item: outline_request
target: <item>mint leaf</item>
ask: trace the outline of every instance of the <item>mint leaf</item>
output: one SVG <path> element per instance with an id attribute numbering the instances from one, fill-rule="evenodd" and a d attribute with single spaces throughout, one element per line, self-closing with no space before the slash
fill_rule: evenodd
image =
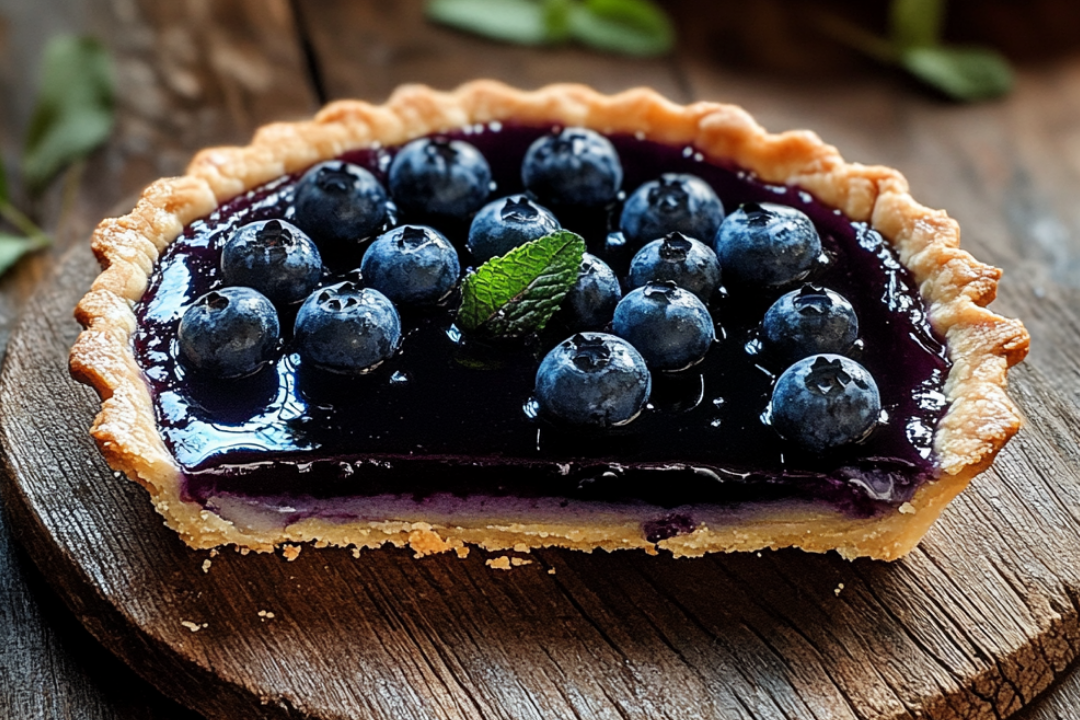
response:
<path id="1" fill-rule="evenodd" d="M 462 286 L 462 303 L 457 315 L 458 325 L 463 331 L 491 337 L 509 337 L 520 336 L 543 328 L 576 281 L 585 249 L 584 239 L 574 233 L 560 230 L 511 250 L 505 256 L 492 258 L 464 280 Z"/>
<path id="2" fill-rule="evenodd" d="M 4 273 L 26 254 L 33 250 L 38 249 L 34 241 L 29 238 L 11 234 L 0 232 L 0 274 Z"/>
<path id="3" fill-rule="evenodd" d="M 889 10 L 890 40 L 899 49 L 939 45 L 944 20 L 945 8 L 945 0 L 892 0 Z"/>
<path id="4" fill-rule="evenodd" d="M 998 53 L 990 49 L 974 48 L 916 47 L 901 51 L 900 61 L 904 68 L 924 82 L 936 88 L 956 100 L 967 101 L 981 100 L 1000 96 L 1010 91 L 1013 81 L 1013 73 L 1007 61 Z"/>
<path id="5" fill-rule="evenodd" d="M 649 0 L 587 0 L 582 4 L 575 4 L 570 15 L 570 33 L 573 38 L 587 45 L 602 50 L 640 56 L 653 56 L 668 53 L 673 46 L 675 34 L 671 21 L 661 8 Z"/>
<path id="6" fill-rule="evenodd" d="M 578 0 L 543 0 L 543 14 L 545 27 L 547 34 L 547 40 L 552 43 L 565 41 L 570 35 L 570 18 Z"/>
<path id="7" fill-rule="evenodd" d="M 85 156 L 106 140 L 113 126 L 113 84 L 110 60 L 103 46 L 91 38 L 61 36 L 51 40 L 45 49 L 41 87 L 25 140 L 22 167 L 24 181 L 32 194 L 40 193 L 52 178 L 70 163 Z"/>
<path id="8" fill-rule="evenodd" d="M 426 15 L 430 20 L 461 30 L 478 34 L 490 38 L 525 45 L 537 45 L 546 44 L 552 39 L 548 27 L 547 6 L 528 0 L 433 0 L 426 5 Z"/>

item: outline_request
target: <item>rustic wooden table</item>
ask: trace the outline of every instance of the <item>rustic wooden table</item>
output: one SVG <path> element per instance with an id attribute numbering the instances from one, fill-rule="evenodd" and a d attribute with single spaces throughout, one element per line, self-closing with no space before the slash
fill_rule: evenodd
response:
<path id="1" fill-rule="evenodd" d="M 712 99 L 742 103 L 769 129 L 811 126 L 853 160 L 894 165 L 906 173 L 918 199 L 948 207 L 964 228 L 965 242 L 983 258 L 1007 268 L 1005 311 L 1018 313 L 1046 298 L 1075 309 L 1080 301 L 1080 84 L 1080 11 L 1069 1 L 955 3 L 951 35 L 993 40 L 1018 60 L 1018 87 L 1005 101 L 961 107 L 928 96 L 911 82 L 834 46 L 808 29 L 813 4 L 774 0 L 745 3 L 715 0 L 685 0 L 668 3 L 679 22 L 682 42 L 673 58 L 634 61 L 574 49 L 539 51 L 497 45 L 425 25 L 418 0 L 179 0 L 170 4 L 141 0 L 0 0 L 0 148 L 10 167 L 28 118 L 41 46 L 56 31 L 90 32 L 103 40 L 115 57 L 119 91 L 118 121 L 113 138 L 86 164 L 73 203 L 64 204 L 59 187 L 40 202 L 37 215 L 58 240 L 55 248 L 28 259 L 0 281 L 0 346 L 5 345 L 21 308 L 64 250 L 84 241 L 95 221 L 155 177 L 180 172 L 195 149 L 211 144 L 243 143 L 262 122 L 308 116 L 325 100 L 351 96 L 379 102 L 402 82 L 425 82 L 445 89 L 474 77 L 495 77 L 527 88 L 554 81 L 582 81 L 607 92 L 647 84 L 676 100 Z M 11 536 L 7 519 L 0 514 L 0 717 L 34 720 L 38 718 L 195 718 L 194 714 L 165 699 L 94 641 L 57 597 Z M 1080 671 L 1073 671 L 1015 717 L 1042 720 L 1080 718 Z M 838 0 L 818 3 L 880 23 L 880 9 Z"/>

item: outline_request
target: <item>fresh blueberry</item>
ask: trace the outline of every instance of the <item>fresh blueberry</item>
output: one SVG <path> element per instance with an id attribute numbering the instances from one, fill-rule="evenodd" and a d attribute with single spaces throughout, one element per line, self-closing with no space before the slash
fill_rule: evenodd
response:
<path id="1" fill-rule="evenodd" d="M 555 208 L 576 207 L 593 208 L 605 205 L 615 199 L 621 187 L 623 172 L 618 154 L 611 142 L 597 132 L 583 128 L 567 128 L 556 134 L 548 134 L 534 141 L 527 152 L 522 165 L 522 179 L 525 187 L 543 203 Z"/>
<path id="2" fill-rule="evenodd" d="M 382 185 L 371 172 L 359 166 L 338 160 L 332 160 L 315 165 L 304 174 L 296 186 L 294 197 L 295 214 L 294 222 L 325 248 L 354 243 L 377 232 L 388 219 L 388 196 Z"/>
<path id="3" fill-rule="evenodd" d="M 392 230 L 379 236 L 366 251 L 360 267 L 360 273 L 365 285 L 378 290 L 396 303 L 411 305 L 435 303 L 447 296 L 455 286 L 460 276 L 460 266 L 457 252 L 445 236 L 430 227 L 406 225 Z"/>
<path id="4" fill-rule="evenodd" d="M 690 174 L 665 173 L 657 180 L 644 183 L 627 199 L 621 215 L 620 226 L 628 241 L 635 247 L 677 231 L 685 235 L 710 241 L 714 238 L 724 216 L 723 205 L 711 187 L 702 179 Z"/>
<path id="5" fill-rule="evenodd" d="M 651 377 L 644 360 L 637 350 L 624 340 L 605 333 L 579 333 L 564 341 L 549 352 L 542 361 L 536 375 L 536 398 L 542 412 L 547 416 L 573 425 L 599 427 L 613 427 L 627 424 L 639 415 L 648 399 L 651 388 Z"/>
<path id="6" fill-rule="evenodd" d="M 317 286 L 322 276 L 322 261 L 317 247 L 305 233 L 290 223 L 279 220 L 251 222 L 239 228 L 228 241 L 222 251 L 220 264 L 224 282 L 228 285 L 246 286 L 257 290 L 275 303 L 286 305 L 301 301 Z"/>
<path id="7" fill-rule="evenodd" d="M 300 307 L 295 321 L 294 334 L 297 349 L 302 359 L 326 370 L 348 374 L 359 374 L 369 371 L 394 354 L 401 340 L 401 322 L 397 310 L 388 298 L 377 290 L 359 287 L 353 282 L 346 281 L 314 291 Z"/>
<path id="8" fill-rule="evenodd" d="M 715 339 L 715 327 L 706 306 L 692 293 L 676 286 L 672 281 L 650 283 L 627 294 L 617 305 L 612 322 L 615 334 L 629 341 L 643 356 L 651 369 L 673 372 L 691 367 L 702 360 Z"/>
<path id="9" fill-rule="evenodd" d="M 771 203 L 746 203 L 725 218 L 716 235 L 714 247 L 727 277 L 745 285 L 780 286 L 804 278 L 814 266 L 822 252 L 821 242 L 817 231 L 808 216 L 795 208 Z"/>
<path id="10" fill-rule="evenodd" d="M 771 406 L 771 423 L 781 436 L 813 452 L 821 452 L 862 439 L 876 426 L 881 414 L 881 404 L 877 385 L 868 371 L 857 362 L 841 355 L 821 354 L 802 359 L 791 366 L 779 377 L 773 390 Z"/>
<path id="11" fill-rule="evenodd" d="M 704 303 L 708 304 L 721 282 L 721 268 L 715 252 L 702 242 L 673 231 L 662 239 L 649 242 L 637 252 L 631 261 L 627 287 L 634 289 L 642 286 L 651 281 L 670 281 L 694 294 Z"/>
<path id="12" fill-rule="evenodd" d="M 825 353 L 844 354 L 850 351 L 858 336 L 858 320 L 851 303 L 836 292 L 805 283 L 801 289 L 784 294 L 767 311 L 762 322 L 762 338 L 766 347 L 778 357 L 790 362 L 812 355 Z"/>
<path id="13" fill-rule="evenodd" d="M 263 295 L 249 287 L 227 287 L 202 295 L 183 314 L 178 330 L 179 348 L 184 359 L 198 371 L 212 377 L 228 379 L 250 375 L 272 360 L 277 350 L 280 331 L 278 316 L 273 304 Z"/>
<path id="14" fill-rule="evenodd" d="M 608 265 L 592 254 L 584 253 L 577 280 L 562 302 L 565 316 L 572 327 L 584 329 L 604 327 L 611 320 L 615 309 L 622 295 L 617 277 Z"/>
<path id="15" fill-rule="evenodd" d="M 415 217 L 463 219 L 481 207 L 490 193 L 492 176 L 488 162 L 474 146 L 462 141 L 443 138 L 421 138 L 404 145 L 394 158 L 389 169 L 389 186 L 391 194 L 402 211 Z"/>
<path id="16" fill-rule="evenodd" d="M 559 222 L 549 210 L 533 202 L 524 195 L 514 195 L 487 203 L 474 217 L 469 231 L 468 246 L 476 261 L 482 263 L 495 256 L 502 256 L 514 248 L 547 235 L 560 228 Z"/>

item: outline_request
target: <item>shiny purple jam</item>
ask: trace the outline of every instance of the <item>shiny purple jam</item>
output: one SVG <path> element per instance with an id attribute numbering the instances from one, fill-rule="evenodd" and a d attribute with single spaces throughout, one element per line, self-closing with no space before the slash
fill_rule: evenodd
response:
<path id="1" fill-rule="evenodd" d="M 855 356 L 877 379 L 888 420 L 865 441 L 821 457 L 802 452 L 781 439 L 763 419 L 775 377 L 782 371 L 754 350 L 756 329 L 766 309 L 781 292 L 734 288 L 712 308 L 720 338 L 701 365 L 677 378 L 656 376 L 649 409 L 625 428 L 593 433 L 557 428 L 536 419 L 529 410 L 535 371 L 545 351 L 571 333 L 554 321 L 541 337 L 506 347 L 473 347 L 452 326 L 453 308 L 402 315 L 407 333 L 400 353 L 368 375 L 350 379 L 303 367 L 288 344 L 293 313 L 281 313 L 286 345 L 279 362 L 253 377 L 226 382 L 201 379 L 178 359 L 176 328 L 183 311 L 198 296 L 221 285 L 218 256 L 232 229 L 254 220 L 289 217 L 294 176 L 283 177 L 237 198 L 190 226 L 164 253 L 137 308 L 136 356 L 151 389 L 161 432 L 184 473 L 186 498 L 208 505 L 219 497 L 307 499 L 321 507 L 334 498 L 477 498 L 497 506 L 500 498 L 630 505 L 657 509 L 646 530 L 656 540 L 693 530 L 694 519 L 662 509 L 701 505 L 737 508 L 744 503 L 817 500 L 857 517 L 872 516 L 909 500 L 918 486 L 936 474 L 931 436 L 947 405 L 942 390 L 948 367 L 943 344 L 932 332 L 914 283 L 884 239 L 863 223 L 855 223 L 797 188 L 768 185 L 735 168 L 712 165 L 691 148 L 673 147 L 618 134 L 610 137 L 622 157 L 627 192 L 667 171 L 695 173 L 713 186 L 729 212 L 747 201 L 786 203 L 807 213 L 817 226 L 829 259 L 810 279 L 849 298 L 861 322 L 861 348 Z M 497 196 L 522 191 L 519 168 L 526 149 L 546 128 L 493 126 L 450 133 L 477 146 L 492 164 Z M 560 219 L 563 225 L 584 235 L 591 251 L 624 275 L 630 254 L 606 241 L 616 210 Z M 384 178 L 394 148 L 350 152 L 343 157 Z M 359 264 L 363 246 L 332 260 L 327 283 Z M 466 227 L 440 227 L 458 247 L 464 265 L 472 264 L 464 245 Z"/>

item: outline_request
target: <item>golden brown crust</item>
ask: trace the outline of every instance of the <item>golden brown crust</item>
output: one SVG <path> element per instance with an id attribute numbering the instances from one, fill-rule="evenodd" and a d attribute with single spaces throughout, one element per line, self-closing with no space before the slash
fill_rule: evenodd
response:
<path id="1" fill-rule="evenodd" d="M 914 546 L 950 500 L 989 462 L 1020 426 L 1020 414 L 1006 393 L 1006 369 L 1025 357 L 1029 337 L 1020 322 L 1003 318 L 984 308 L 994 297 L 1000 271 L 977 261 L 959 247 L 959 226 L 942 211 L 928 209 L 911 198 L 904 176 L 889 168 L 845 163 L 837 151 L 806 130 L 769 134 L 739 107 L 710 103 L 679 106 L 644 88 L 606 96 L 580 85 L 557 85 L 526 93 L 492 81 L 475 81 L 446 94 L 418 86 L 402 86 L 383 107 L 350 100 L 331 103 L 309 122 L 272 124 L 261 129 L 248 147 L 211 148 L 197 154 L 184 177 L 161 180 L 150 186 L 130 215 L 101 222 L 92 242 L 104 270 L 75 311 L 85 329 L 71 353 L 72 375 L 98 389 L 103 405 L 91 431 L 109 463 L 146 487 L 167 523 L 192 547 L 207 548 L 227 543 L 262 552 L 292 541 L 360 547 L 410 544 L 420 555 L 477 545 L 495 550 L 554 545 L 579 549 L 664 548 L 677 555 L 796 546 L 812 551 L 837 550 L 848 557 L 898 558 Z M 893 244 L 929 304 L 931 325 L 947 340 L 952 366 L 945 388 L 950 405 L 934 439 L 943 475 L 920 489 L 901 512 L 863 521 L 811 506 L 759 512 L 752 525 L 699 527 L 694 533 L 651 544 L 637 524 L 620 522 L 441 525 L 395 521 L 342 525 L 316 520 L 300 521 L 281 530 L 259 531 L 243 528 L 180 498 L 180 471 L 157 430 L 151 400 L 130 348 L 135 302 L 141 297 L 158 254 L 192 221 L 209 213 L 220 203 L 281 175 L 371 144 L 395 145 L 423 135 L 473 124 L 507 120 L 585 126 L 604 132 L 637 133 L 664 143 L 694 145 L 709 158 L 739 165 L 766 181 L 798 185 L 854 220 L 868 222 Z"/>

